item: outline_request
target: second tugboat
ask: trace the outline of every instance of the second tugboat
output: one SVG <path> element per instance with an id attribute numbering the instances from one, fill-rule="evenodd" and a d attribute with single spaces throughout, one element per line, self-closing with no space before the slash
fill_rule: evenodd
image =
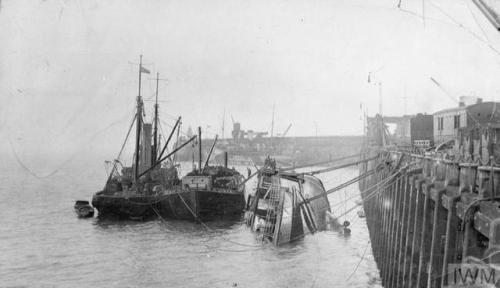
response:
<path id="1" fill-rule="evenodd" d="M 168 189 L 164 192 L 172 196 L 162 202 L 161 209 L 161 213 L 170 218 L 191 220 L 208 219 L 213 217 L 241 215 L 243 212 L 245 204 L 245 199 L 244 195 L 245 189 L 244 179 L 242 175 L 233 168 L 231 169 L 227 167 L 227 155 L 224 166 L 210 166 L 209 161 L 218 138 L 217 135 L 204 165 L 202 165 L 201 133 L 201 129 L 199 126 L 198 133 L 199 161 L 197 166 L 181 180 L 181 186 Z"/>

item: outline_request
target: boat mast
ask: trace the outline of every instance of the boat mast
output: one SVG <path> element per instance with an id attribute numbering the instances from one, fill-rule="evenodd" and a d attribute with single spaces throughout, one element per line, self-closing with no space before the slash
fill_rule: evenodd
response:
<path id="1" fill-rule="evenodd" d="M 270 141 L 271 151 L 273 154 L 274 156 L 274 145 L 273 141 L 274 131 L 275 109 L 275 104 L 273 104 L 272 117 L 271 130 Z"/>
<path id="2" fill-rule="evenodd" d="M 202 145 L 201 130 L 201 126 L 199 126 L 198 129 L 199 152 L 199 171 L 201 174 L 202 170 Z"/>
<path id="3" fill-rule="evenodd" d="M 224 134 L 225 130 L 224 132 L 225 128 L 225 107 L 224 109 L 222 121 L 222 138 L 223 140 L 225 135 Z"/>
<path id="4" fill-rule="evenodd" d="M 141 129 L 142 123 L 142 108 L 141 89 L 141 85 L 142 63 L 142 55 L 140 55 L 139 74 L 139 80 L 137 102 L 136 121 L 137 119 L 136 126 L 136 136 L 135 159 L 135 180 L 136 184 L 138 182 L 139 174 L 139 162 L 140 156 L 139 158 L 140 144 Z"/>
<path id="5" fill-rule="evenodd" d="M 206 160 L 204 166 L 203 166 L 204 168 L 208 167 L 209 161 L 213 152 L 213 151 L 218 139 L 218 135 L 216 135 L 214 140 L 213 145 L 212 145 Z"/>
<path id="6" fill-rule="evenodd" d="M 271 131 L 271 138 L 273 137 L 274 129 L 274 124 L 275 108 L 275 104 L 273 104 L 272 116 Z"/>
<path id="7" fill-rule="evenodd" d="M 154 126 L 154 133 L 152 157 L 152 165 L 155 165 L 157 160 L 158 140 L 158 107 L 159 109 L 158 100 L 158 92 L 159 78 L 159 74 L 157 71 L 156 88 L 156 94 L 155 107 Z"/>

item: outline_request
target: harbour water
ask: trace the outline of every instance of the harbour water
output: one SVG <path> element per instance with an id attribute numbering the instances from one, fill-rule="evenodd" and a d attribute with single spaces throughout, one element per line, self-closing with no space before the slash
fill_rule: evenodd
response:
<path id="1" fill-rule="evenodd" d="M 345 219 L 351 222 L 352 235 L 344 236 L 337 231 L 328 231 L 310 235 L 292 244 L 277 248 L 269 244 L 264 244 L 251 233 L 240 219 L 211 221 L 206 223 L 210 230 L 196 223 L 158 219 L 146 222 L 126 221 L 102 221 L 97 218 L 87 219 L 78 219 L 73 210 L 74 200 L 87 199 L 103 185 L 106 174 L 98 157 L 80 157 L 64 164 L 54 175 L 45 178 L 36 176 L 50 174 L 59 160 L 40 159 L 36 161 L 32 159 L 22 167 L 10 156 L 6 156 L 0 167 L 0 213 L 1 217 L 0 234 L 0 287 L 380 287 L 378 271 L 372 255 L 367 228 L 363 218 L 358 218 L 354 209 Z M 345 190 L 330 195 L 330 202 L 337 215 L 354 205 L 354 199 L 348 200 L 346 204 L 336 204 L 359 193 L 356 184 Z M 355 168 L 325 174 L 321 176 L 327 189 L 358 175 Z M 183 163 L 182 171 L 190 169 L 190 163 Z M 240 167 L 245 175 L 247 167 Z M 252 182 L 246 189 L 252 189 Z"/>

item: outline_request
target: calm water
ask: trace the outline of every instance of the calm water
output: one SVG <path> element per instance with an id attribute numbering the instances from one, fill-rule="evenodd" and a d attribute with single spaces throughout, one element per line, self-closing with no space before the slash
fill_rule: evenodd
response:
<path id="1" fill-rule="evenodd" d="M 377 268 L 374 262 L 370 245 L 362 258 L 369 239 L 365 221 L 357 217 L 355 211 L 345 218 L 353 223 L 352 235 L 346 238 L 335 231 L 321 232 L 289 245 L 278 248 L 262 243 L 239 221 L 214 221 L 206 223 L 213 229 L 208 231 L 198 224 L 181 221 L 164 221 L 160 219 L 147 222 L 112 222 L 77 218 L 72 207 L 75 199 L 89 199 L 94 191 L 101 187 L 106 176 L 101 159 L 74 160 L 68 163 L 53 176 L 41 179 L 35 177 L 7 156 L 1 165 L 0 220 L 0 287 L 275 287 L 380 287 Z M 356 175 L 356 169 L 349 169 L 321 176 L 327 189 Z M 57 166 L 57 162 L 45 159 L 31 160 L 25 164 L 34 172 L 45 176 Z M 331 196 L 332 207 L 344 198 L 359 192 L 355 185 L 346 190 Z M 354 204 L 350 201 L 345 205 L 334 206 L 337 215 Z M 186 163 L 182 169 L 190 169 Z"/>

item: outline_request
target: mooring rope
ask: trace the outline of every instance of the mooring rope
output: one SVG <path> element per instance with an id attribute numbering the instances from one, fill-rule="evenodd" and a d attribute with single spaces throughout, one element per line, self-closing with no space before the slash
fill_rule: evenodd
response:
<path id="1" fill-rule="evenodd" d="M 364 259 L 366 253 L 368 249 L 367 249 L 370 243 L 370 241 L 367 241 L 367 243 L 365 247 L 364 251 L 361 258 L 357 264 L 354 270 L 353 271 L 348 277 L 345 281 L 346 282 L 350 280 L 351 278 L 355 273 L 359 267 L 361 263 Z"/>
<path id="2" fill-rule="evenodd" d="M 200 223 L 204 228 L 212 232 L 217 232 L 217 231 L 213 229 L 201 220 L 192 210 L 182 196 L 182 195 L 175 190 L 175 191 L 187 209 L 192 215 L 195 220 L 196 221 Z M 230 239 L 224 238 L 226 237 L 221 236 L 221 239 L 227 242 L 237 245 L 247 247 L 255 248 L 262 247 L 261 245 L 254 245 L 242 243 L 237 242 Z M 160 214 L 155 211 L 155 212 L 160 218 L 164 219 Z"/>
<path id="3" fill-rule="evenodd" d="M 134 116 L 132 120 L 131 125 L 130 125 L 124 141 L 116 159 L 120 159 L 120 158 L 122 154 L 128 139 L 134 124 L 137 118 L 137 116 L 135 113 Z"/>
<path id="4" fill-rule="evenodd" d="M 358 182 L 363 179 L 374 174 L 376 170 L 375 169 L 371 169 L 373 170 L 368 171 L 363 174 L 356 177 L 348 181 L 341 184 L 326 191 L 326 194 L 330 194 L 342 189 L 355 183 Z"/>
<path id="5" fill-rule="evenodd" d="M 118 164 L 128 139 L 134 124 L 137 118 L 137 116 L 135 113 L 134 116 L 132 120 L 125 138 L 120 150 L 113 164 L 113 166 L 110 174 L 109 175 L 107 183 L 105 185 L 110 181 L 117 166 L 117 164 Z"/>
<path id="6" fill-rule="evenodd" d="M 334 159 L 330 159 L 326 161 L 322 161 L 314 163 L 305 164 L 300 166 L 289 167 L 281 169 L 281 171 L 287 171 L 292 170 L 305 168 L 322 165 L 340 161 L 345 160 L 351 158 L 358 157 L 363 155 L 363 153 L 359 153 L 351 155 L 350 155 Z"/>
<path id="7" fill-rule="evenodd" d="M 352 162 L 336 166 L 322 169 L 317 170 L 305 173 L 303 174 L 313 175 L 329 172 L 336 170 L 353 166 L 366 162 L 373 160 L 377 158 L 377 156 L 375 157 L 371 157 L 373 158 L 359 160 Z"/>
<path id="8" fill-rule="evenodd" d="M 352 179 L 326 191 L 325 194 L 320 194 L 307 199 L 307 202 L 312 201 L 330 194 L 340 190 L 353 184 L 375 173 L 376 169 L 373 169 L 368 171 L 361 175 L 357 176 Z"/>
<path id="9" fill-rule="evenodd" d="M 391 184 L 389 183 L 393 178 L 399 174 L 399 171 L 381 181 L 385 181 L 385 183 L 381 184 L 384 186 L 378 187 L 377 187 L 378 183 L 370 188 L 374 187 L 379 189 L 376 190 L 366 197 L 363 201 L 366 202 L 370 200 L 377 195 L 382 192 L 382 190 L 386 188 L 386 187 Z M 349 213 L 358 207 L 360 205 L 355 205 L 357 206 L 352 207 L 342 214 L 337 216 L 337 218 L 339 218 Z M 368 192 L 368 188 L 367 190 L 361 192 L 361 193 L 365 193 Z M 397 177 L 394 181 L 396 181 L 401 178 Z"/>
<path id="10" fill-rule="evenodd" d="M 223 249 L 216 247 L 211 246 L 206 244 L 204 244 L 205 247 L 209 249 L 213 249 L 218 251 L 227 252 L 238 252 L 238 253 L 242 252 L 246 252 L 260 250 L 261 246 L 257 247 L 254 249 L 243 249 L 239 250 L 229 249 Z M 153 206 L 151 206 L 151 207 L 155 213 L 160 219 L 162 223 L 170 229 L 171 229 L 171 225 L 169 225 L 167 220 L 161 216 L 158 210 Z"/>

